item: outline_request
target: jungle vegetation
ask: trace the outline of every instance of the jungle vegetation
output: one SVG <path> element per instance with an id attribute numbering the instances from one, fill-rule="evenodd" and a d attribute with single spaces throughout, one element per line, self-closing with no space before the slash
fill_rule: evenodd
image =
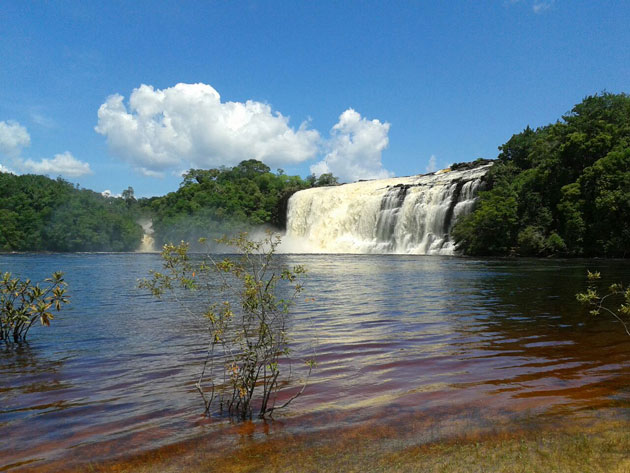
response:
<path id="1" fill-rule="evenodd" d="M 133 190 L 127 189 L 127 199 L 107 197 L 95 192 L 80 188 L 60 178 L 54 179 L 39 175 L 16 175 L 0 172 L 0 251 L 59 251 L 63 252 L 86 251 L 132 251 L 137 249 L 143 234 L 142 228 L 136 222 L 137 218 L 131 208 L 133 201 Z"/>
<path id="2" fill-rule="evenodd" d="M 29 331 L 38 319 L 43 326 L 49 326 L 54 317 L 51 310 L 61 311 L 62 304 L 69 304 L 69 297 L 66 292 L 66 283 L 61 272 L 55 272 L 41 283 L 34 283 L 29 279 L 22 279 L 18 277 L 13 277 L 11 273 L 6 272 L 0 276 L 0 341 L 7 344 L 25 342 Z"/>
<path id="3" fill-rule="evenodd" d="M 287 202 L 293 192 L 314 186 L 337 185 L 337 180 L 332 174 L 312 175 L 304 179 L 298 176 L 287 176 L 281 169 L 274 173 L 264 163 L 249 159 L 232 168 L 225 167 L 210 170 L 192 169 L 185 174 L 179 189 L 161 197 L 136 199 L 131 187 L 122 192 L 122 197 L 107 197 L 95 192 L 75 186 L 61 178 L 53 179 L 39 175 L 16 175 L 0 172 L 0 251 L 134 251 L 139 248 L 144 233 L 138 221 L 153 219 L 154 238 L 159 245 L 183 240 L 196 242 L 200 236 L 219 237 L 264 224 L 277 228 L 284 228 Z"/>
<path id="4" fill-rule="evenodd" d="M 510 255 L 542 256 L 551 255 L 601 257 L 630 257 L 630 95 L 603 93 L 587 97 L 555 123 L 535 129 L 528 127 L 501 146 L 497 161 L 486 177 L 487 190 L 481 193 L 479 204 L 473 213 L 457 222 L 452 236 L 466 255 Z"/>
<path id="5" fill-rule="evenodd" d="M 338 184 L 337 179 L 332 174 L 312 175 L 305 180 L 298 176 L 288 176 L 280 168 L 274 174 L 268 166 L 258 160 L 245 160 L 233 168 L 224 167 L 209 170 L 191 169 L 185 174 L 178 190 L 164 196 L 139 202 L 152 217 L 155 241 L 160 246 L 166 243 L 184 241 L 195 242 L 201 237 L 218 238 L 226 234 L 235 234 L 260 225 L 268 225 L 277 229 L 285 229 L 287 205 L 289 198 L 294 192 L 311 187 Z"/>

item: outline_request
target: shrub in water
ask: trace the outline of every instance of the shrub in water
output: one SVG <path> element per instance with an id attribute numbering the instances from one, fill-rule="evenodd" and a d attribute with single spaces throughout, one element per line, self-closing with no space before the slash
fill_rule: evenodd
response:
<path id="1" fill-rule="evenodd" d="M 158 299 L 167 293 L 177 298 L 178 292 L 204 289 L 214 300 L 206 307 L 197 308 L 197 312 L 202 311 L 209 330 L 208 351 L 196 386 L 203 399 L 207 415 L 217 403 L 220 411 L 226 410 L 232 416 L 244 419 L 251 418 L 255 408 L 260 418 L 269 415 L 276 409 L 284 407 L 304 391 L 305 386 L 281 405 L 275 406 L 275 394 L 280 386 L 288 384 L 291 377 L 291 369 L 283 370 L 281 366 L 290 366 L 290 356 L 287 322 L 290 307 L 301 290 L 300 277 L 306 272 L 302 266 L 280 267 L 274 262 L 274 254 L 281 239 L 270 233 L 258 242 L 248 239 L 246 233 L 234 238 L 223 237 L 219 243 L 233 247 L 240 253 L 240 257 L 217 260 L 209 254 L 196 260 L 189 255 L 189 244 L 183 242 L 178 245 L 166 244 L 162 252 L 164 272 L 152 272 L 152 278 L 140 281 L 140 286 L 149 289 Z M 307 361 L 308 378 L 313 366 L 313 361 Z M 209 396 L 203 386 L 206 381 L 209 385 Z M 279 293 L 288 295 L 283 299 Z"/>
<path id="2" fill-rule="evenodd" d="M 30 329 L 38 319 L 42 325 L 49 326 L 53 318 L 52 309 L 59 311 L 62 305 L 69 303 L 69 298 L 66 294 L 66 283 L 63 278 L 63 273 L 59 272 L 53 273 L 52 277 L 44 280 L 45 285 L 35 284 L 29 279 L 24 280 L 12 277 L 11 273 L 5 272 L 0 279 L 0 340 L 9 343 L 17 343 L 24 342 Z"/>

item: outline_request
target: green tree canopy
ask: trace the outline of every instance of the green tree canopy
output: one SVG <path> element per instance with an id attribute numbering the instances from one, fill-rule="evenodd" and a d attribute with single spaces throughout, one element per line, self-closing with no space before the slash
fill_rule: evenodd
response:
<path id="1" fill-rule="evenodd" d="M 5 251 L 133 251 L 139 247 L 143 233 L 142 228 L 136 223 L 137 217 L 134 209 L 130 207 L 130 201 L 120 198 L 105 197 L 98 193 L 76 187 L 61 178 L 55 180 L 39 175 L 23 175 L 19 176 L 0 172 L 0 250 Z"/>
<path id="2" fill-rule="evenodd" d="M 630 97 L 625 94 L 603 93 L 585 98 L 558 122 L 533 130 L 528 127 L 501 146 L 497 161 L 487 176 L 488 190 L 481 193 L 479 204 L 473 213 L 456 224 L 453 234 L 461 249 L 467 254 L 482 255 L 515 253 L 534 256 L 556 254 L 587 256 L 630 257 Z"/>
<path id="3" fill-rule="evenodd" d="M 280 229 L 285 228 L 288 199 L 294 192 L 314 186 L 337 185 L 337 179 L 331 174 L 324 174 L 318 178 L 304 180 L 298 176 L 288 176 L 281 170 L 274 174 L 267 165 L 251 158 L 232 168 L 225 167 L 207 170 L 199 169 L 191 169 L 183 175 L 183 180 L 178 190 L 161 197 L 141 201 L 140 205 L 153 216 L 154 236 L 158 244 L 185 240 L 193 242 L 203 236 L 219 237 L 224 234 L 238 232 L 255 225 L 267 224 Z"/>

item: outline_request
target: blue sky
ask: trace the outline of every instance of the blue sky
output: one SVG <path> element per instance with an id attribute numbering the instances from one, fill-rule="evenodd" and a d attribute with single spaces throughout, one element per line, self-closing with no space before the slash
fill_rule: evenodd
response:
<path id="1" fill-rule="evenodd" d="M 292 174 L 331 171 L 346 180 L 421 173 L 479 157 L 496 158 L 497 147 L 526 126 L 540 126 L 556 120 L 586 96 L 602 91 L 630 93 L 630 3 L 617 1 L 521 0 L 390 2 L 327 1 L 37 2 L 4 0 L 0 6 L 0 166 L 18 173 L 35 172 L 64 177 L 92 190 L 119 192 L 131 185 L 139 196 L 159 195 L 178 188 L 182 169 L 231 165 L 251 156 Z"/>

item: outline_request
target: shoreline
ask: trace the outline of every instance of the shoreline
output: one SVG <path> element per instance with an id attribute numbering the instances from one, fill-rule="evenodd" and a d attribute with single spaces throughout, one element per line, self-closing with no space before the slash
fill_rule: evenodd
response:
<path id="1" fill-rule="evenodd" d="M 375 420 L 364 425 L 341 428 L 332 427 L 319 432 L 283 434 L 261 439 L 257 436 L 265 429 L 264 424 L 247 422 L 233 427 L 231 447 L 221 446 L 209 434 L 137 454 L 124 454 L 119 457 L 99 462 L 86 462 L 70 465 L 63 459 L 32 467 L 26 465 L 7 471 L 41 473 L 77 473 L 87 471 L 95 473 L 175 473 L 179 472 L 196 473 L 215 471 L 238 473 L 247 472 L 361 471 L 365 472 L 408 471 L 444 472 L 477 471 L 544 472 L 548 471 L 621 472 L 630 469 L 630 424 L 626 407 L 572 416 L 559 425 L 557 416 L 548 417 L 544 414 L 514 422 L 501 422 L 482 428 L 453 432 L 433 441 L 422 441 L 423 436 L 437 428 L 429 417 L 415 419 L 412 424 L 415 428 L 409 431 L 387 422 L 380 424 Z M 456 426 L 442 425 L 443 433 Z"/>

